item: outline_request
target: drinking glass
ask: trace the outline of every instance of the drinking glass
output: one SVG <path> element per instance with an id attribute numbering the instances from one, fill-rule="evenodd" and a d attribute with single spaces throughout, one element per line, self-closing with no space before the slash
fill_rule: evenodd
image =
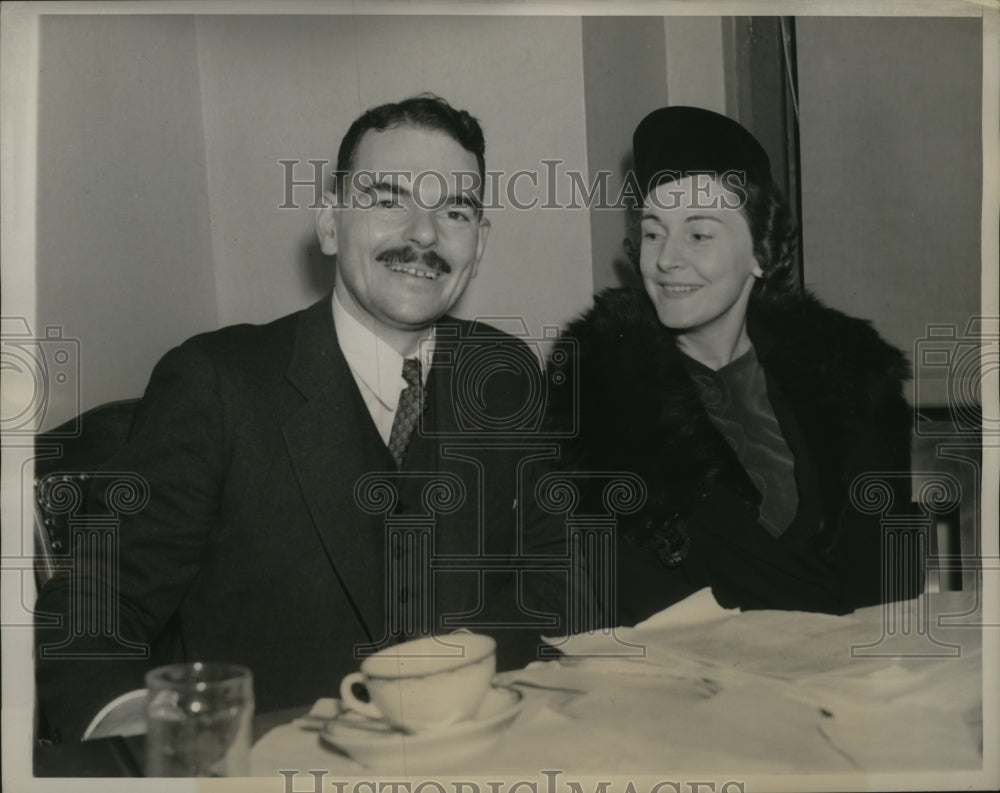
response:
<path id="1" fill-rule="evenodd" d="M 195 662 L 162 666 L 146 673 L 148 730 L 146 735 L 147 758 L 147 777 L 220 777 L 249 775 L 249 755 L 254 704 L 252 675 L 249 669 L 232 664 Z"/>

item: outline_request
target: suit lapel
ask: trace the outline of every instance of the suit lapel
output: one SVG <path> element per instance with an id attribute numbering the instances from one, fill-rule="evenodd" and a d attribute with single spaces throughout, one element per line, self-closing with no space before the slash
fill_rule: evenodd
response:
<path id="1" fill-rule="evenodd" d="M 385 560 L 384 531 L 381 519 L 364 513 L 354 499 L 354 488 L 359 479 L 371 470 L 372 454 L 365 454 L 375 428 L 359 420 L 357 407 L 361 399 L 352 375 L 337 343 L 329 296 L 303 312 L 298 327 L 295 346 L 287 377 L 307 400 L 286 422 L 283 432 L 290 457 L 303 495 L 328 559 L 346 591 L 356 613 L 371 638 L 381 637 L 385 616 L 384 570 Z"/>

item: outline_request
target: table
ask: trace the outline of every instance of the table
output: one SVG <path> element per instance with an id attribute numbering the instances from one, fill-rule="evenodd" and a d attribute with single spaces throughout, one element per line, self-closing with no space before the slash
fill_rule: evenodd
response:
<path id="1" fill-rule="evenodd" d="M 253 775 L 280 781 L 279 771 L 299 770 L 306 778 L 293 789 L 312 789 L 310 771 L 323 770 L 333 778 L 379 778 L 431 773 L 439 778 L 489 774 L 504 778 L 536 776 L 556 768 L 565 776 L 705 773 L 739 775 L 787 773 L 879 773 L 980 770 L 983 763 L 982 642 L 976 592 L 942 592 L 905 603 L 865 609 L 845 616 L 768 611 L 741 613 L 721 609 L 707 589 L 632 628 L 571 637 L 559 645 L 568 657 L 497 675 L 497 682 L 523 692 L 523 711 L 486 754 L 428 769 L 414 763 L 405 737 L 373 767 L 364 767 L 324 744 L 316 731 L 304 730 L 294 722 L 308 707 L 257 715 L 251 759 Z M 36 748 L 35 776 L 123 776 L 140 774 L 144 747 L 142 736 Z"/>
<path id="2" fill-rule="evenodd" d="M 564 660 L 540 662 L 498 676 L 497 682 L 524 692 L 523 711 L 486 754 L 418 771 L 440 775 L 537 775 L 550 768 L 572 775 L 659 774 L 678 771 L 751 774 L 798 773 L 879 773 L 977 770 L 982 767 L 982 640 L 976 592 L 941 592 L 903 603 L 867 608 L 846 616 L 770 611 L 740 613 L 720 608 L 706 589 L 633 628 L 570 637 L 558 645 L 568 655 Z M 406 736 L 368 768 L 326 746 L 317 733 L 286 723 L 266 733 L 252 749 L 252 774 L 275 777 L 281 769 L 325 770 L 335 778 L 408 776 L 416 770 L 408 758 Z"/>

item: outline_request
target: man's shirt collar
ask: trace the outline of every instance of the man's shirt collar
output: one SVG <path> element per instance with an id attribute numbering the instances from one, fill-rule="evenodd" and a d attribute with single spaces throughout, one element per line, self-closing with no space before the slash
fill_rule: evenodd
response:
<path id="1" fill-rule="evenodd" d="M 375 321 L 371 320 L 370 325 L 359 321 L 343 306 L 334 291 L 332 299 L 333 318 L 339 345 L 352 372 L 370 391 L 387 410 L 393 412 L 397 409 L 400 391 L 407 386 L 402 377 L 403 358 L 397 351 L 374 332 Z M 434 336 L 429 331 L 428 338 L 419 343 L 417 357 L 421 359 L 423 380 L 425 385 L 433 358 Z"/>

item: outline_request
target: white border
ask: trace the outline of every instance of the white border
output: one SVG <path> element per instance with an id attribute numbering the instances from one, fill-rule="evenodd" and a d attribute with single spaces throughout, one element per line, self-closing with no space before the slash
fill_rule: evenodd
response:
<path id="1" fill-rule="evenodd" d="M 0 210 L 2 229 L 3 311 L 34 319 L 34 247 L 38 33 L 39 14 L 208 14 L 446 14 L 491 15 L 738 15 L 984 17 L 983 139 L 984 157 L 982 315 L 995 318 L 1000 312 L 996 271 L 1000 255 L 997 221 L 1000 216 L 1000 99 L 1000 0 L 921 0 L 870 2 L 866 0 L 789 0 L 773 2 L 659 0 L 615 3 L 582 2 L 512 3 L 483 0 L 463 3 L 325 2 L 234 2 L 4 3 L 0 11 L 2 130 L 2 200 Z M 3 638 L 3 790 L 131 791 L 140 786 L 164 790 L 222 789 L 284 791 L 283 779 L 185 781 L 181 780 L 33 780 L 31 774 L 30 704 L 33 692 L 30 662 L 30 631 L 5 631 Z M 987 748 L 983 773 L 877 775 L 745 777 L 746 790 L 866 789 L 909 790 L 949 787 L 996 789 L 1000 784 L 1000 761 L 989 749 L 1000 745 L 1000 714 L 996 711 L 1000 672 L 995 661 L 1000 655 L 1000 630 L 984 632 L 984 744 Z M 1000 559 L 997 533 L 984 529 L 1000 525 L 996 495 L 999 447 L 984 447 L 983 554 Z M 5 445 L 3 461 L 3 526 L 20 525 L 19 499 L 12 498 L 11 483 L 21 481 L 18 458 Z M 986 622 L 1000 623 L 1000 575 L 985 575 Z M 982 396 L 996 404 L 996 379 L 983 381 L 993 392 Z M 636 790 L 659 781 L 651 777 L 636 777 Z M 10 552 L 10 531 L 4 533 L 4 556 Z M 5 597 L 2 614 L 7 618 L 13 605 Z M 588 791 L 597 779 L 579 778 Z M 4 584 L 9 583 L 9 571 L 3 570 Z M 545 790 L 543 777 L 539 777 L 539 790 Z"/>

